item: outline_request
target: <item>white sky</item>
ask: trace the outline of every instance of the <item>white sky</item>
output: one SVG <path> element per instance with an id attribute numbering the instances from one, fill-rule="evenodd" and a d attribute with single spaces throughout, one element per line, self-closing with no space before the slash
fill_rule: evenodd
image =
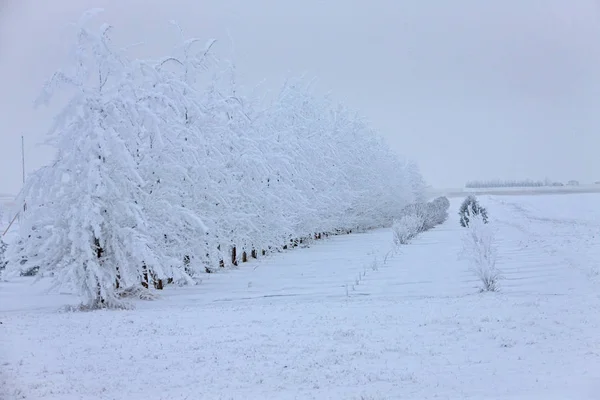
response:
<path id="1" fill-rule="evenodd" d="M 52 149 L 35 145 L 42 141 L 56 109 L 34 109 L 32 104 L 46 79 L 62 64 L 70 39 L 66 24 L 77 19 L 87 8 L 102 7 L 107 11 L 99 17 L 115 26 L 114 33 L 119 44 L 146 43 L 135 51 L 142 56 L 166 54 L 177 39 L 167 20 L 178 20 L 189 36 L 219 39 L 221 53 L 231 55 L 233 37 L 235 61 L 243 84 L 254 85 L 266 78 L 265 88 L 276 89 L 288 74 L 317 76 L 320 90 L 332 92 L 334 97 L 369 118 L 397 151 L 418 161 L 427 181 L 437 187 L 461 186 L 467 179 L 512 178 L 600 181 L 600 7 L 595 0 L 433 0 L 429 1 L 371 0 L 288 1 L 278 0 L 53 0 L 0 0 L 0 192 L 16 193 L 21 186 L 20 135 L 25 134 L 28 172 L 52 159 Z"/>

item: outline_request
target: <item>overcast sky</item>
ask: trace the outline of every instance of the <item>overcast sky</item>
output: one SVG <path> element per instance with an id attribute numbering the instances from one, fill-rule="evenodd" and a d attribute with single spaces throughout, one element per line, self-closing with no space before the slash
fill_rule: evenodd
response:
<path id="1" fill-rule="evenodd" d="M 101 7 L 106 11 L 99 17 L 113 25 L 116 42 L 124 44 L 144 42 L 136 51 L 141 56 L 161 56 L 178 40 L 167 20 L 178 20 L 189 36 L 219 39 L 222 54 L 234 54 L 242 84 L 255 85 L 266 78 L 265 87 L 275 89 L 287 75 L 307 74 L 318 78 L 318 88 L 368 117 L 396 151 L 417 161 L 427 181 L 437 187 L 456 187 L 471 179 L 540 179 L 600 181 L 600 9 L 596 0 L 428 0 L 301 0 L 153 0 L 0 0 L 0 192 L 17 193 L 21 182 L 20 135 L 26 136 L 27 171 L 31 171 L 52 159 L 53 151 L 36 145 L 42 141 L 56 109 L 34 109 L 32 104 L 46 79 L 62 64 L 71 38 L 65 26 L 88 8 Z"/>

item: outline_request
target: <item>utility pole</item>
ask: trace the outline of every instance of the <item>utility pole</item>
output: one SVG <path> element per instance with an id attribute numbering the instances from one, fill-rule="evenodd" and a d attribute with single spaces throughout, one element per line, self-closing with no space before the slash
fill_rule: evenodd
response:
<path id="1" fill-rule="evenodd" d="M 25 162 L 24 143 L 24 137 L 22 134 L 21 138 L 22 146 L 22 182 L 24 186 L 25 180 Z"/>
<path id="2" fill-rule="evenodd" d="M 8 226 L 4 231 L 0 237 L 2 237 L 6 235 L 6 234 L 17 219 L 21 222 L 23 217 L 23 215 L 26 210 L 26 202 L 25 204 L 24 202 L 22 211 L 19 211 L 18 207 L 17 210 L 16 214 Z M 22 134 L 21 139 L 22 162 L 22 182 L 23 184 L 22 189 L 24 188 L 25 180 L 25 160 L 24 141 L 24 137 Z"/>
<path id="3" fill-rule="evenodd" d="M 25 170 L 25 158 L 24 141 L 24 137 L 22 134 L 21 138 L 22 150 L 22 185 L 23 183 L 22 189 L 24 188 L 25 180 L 25 175 L 26 177 Z M 26 203 L 24 203 L 23 208 L 23 212 L 27 211 L 26 210 Z"/>

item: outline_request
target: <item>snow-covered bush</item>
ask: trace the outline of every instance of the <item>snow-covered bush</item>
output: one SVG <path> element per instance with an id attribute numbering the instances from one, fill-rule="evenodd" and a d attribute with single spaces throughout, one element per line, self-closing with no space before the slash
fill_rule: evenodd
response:
<path id="1" fill-rule="evenodd" d="M 447 198 L 443 197 L 439 197 L 430 202 L 431 213 L 432 213 L 434 217 L 434 222 L 436 226 L 443 223 L 447 220 L 448 216 L 449 202 Z"/>
<path id="2" fill-rule="evenodd" d="M 480 215 L 482 220 L 484 224 L 488 224 L 488 219 L 487 210 L 481 206 L 475 196 L 469 195 L 463 202 L 459 210 L 460 221 L 461 227 L 468 227 L 471 219 L 475 216 Z"/>
<path id="3" fill-rule="evenodd" d="M 469 263 L 470 267 L 482 284 L 481 291 L 498 291 L 498 282 L 501 277 L 500 272 L 496 267 L 497 253 L 495 242 L 495 236 L 492 225 L 486 223 L 481 214 L 476 214 L 471 216 L 467 229 L 463 237 L 463 248 L 462 255 Z"/>
<path id="4" fill-rule="evenodd" d="M 431 213 L 434 225 L 439 225 L 443 223 L 447 220 L 448 216 L 448 210 L 450 206 L 450 202 L 446 197 L 442 196 L 435 199 L 429 203 L 431 209 L 430 213 Z"/>
<path id="5" fill-rule="evenodd" d="M 407 244 L 411 239 L 418 235 L 422 231 L 424 224 L 422 216 L 415 214 L 408 214 L 403 216 L 397 221 L 395 221 L 392 227 L 394 244 L 398 246 L 403 244 Z"/>
<path id="6" fill-rule="evenodd" d="M 420 231 L 427 231 L 445 222 L 448 216 L 448 209 L 450 204 L 447 198 L 443 197 L 439 197 L 428 203 L 420 203 L 412 204 L 406 207 L 403 213 L 414 214 L 418 215 L 423 221 L 423 225 Z"/>
<path id="7" fill-rule="evenodd" d="M 427 203 L 411 203 L 403 208 L 400 214 L 400 219 L 407 217 L 416 217 L 411 219 L 407 219 L 407 221 L 410 220 L 412 224 L 420 223 L 416 228 L 418 233 L 422 232 L 428 229 L 427 227 L 432 224 L 432 220 L 431 216 L 429 212 L 430 211 Z"/>
<path id="8" fill-rule="evenodd" d="M 86 21 L 95 13 L 87 13 L 79 25 L 73 63 L 55 74 L 40 99 L 47 102 L 58 88 L 66 87 L 76 94 L 57 116 L 51 135 L 58 152 L 53 164 L 41 169 L 29 178 L 17 201 L 29 204 L 20 228 L 19 246 L 8 247 L 9 271 L 22 272 L 25 263 L 51 273 L 59 284 L 69 284 L 93 307 L 121 307 L 124 295 L 138 292 L 140 286 L 161 288 L 164 282 L 192 283 L 199 273 L 227 266 L 325 234 L 389 226 L 400 209 L 423 200 L 424 184 L 416 164 L 400 159 L 360 116 L 312 92 L 310 84 L 300 80 L 289 80 L 271 104 L 238 95 L 234 67 L 212 56 L 213 39 L 204 45 L 195 39 L 186 40 L 169 56 L 155 60 L 130 60 L 111 46 L 108 26 L 103 26 L 98 33 L 86 27 Z"/>
<path id="9" fill-rule="evenodd" d="M 448 210 L 450 203 L 446 197 L 439 197 L 431 202 L 425 203 L 415 203 L 407 205 L 400 213 L 400 218 L 394 222 L 392 227 L 394 243 L 397 245 L 406 244 L 413 238 L 422 232 L 429 230 L 446 221 L 448 214 Z"/>

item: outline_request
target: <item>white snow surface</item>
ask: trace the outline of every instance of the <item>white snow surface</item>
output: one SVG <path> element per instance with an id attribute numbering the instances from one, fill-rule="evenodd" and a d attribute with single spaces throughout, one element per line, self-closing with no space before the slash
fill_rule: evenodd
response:
<path id="1" fill-rule="evenodd" d="M 45 294 L 49 282 L 22 278 L 0 284 L 0 399 L 78 400 L 83 399 L 441 399 L 600 399 L 600 194 L 574 194 L 570 195 L 479 197 L 497 231 L 498 266 L 503 276 L 498 293 L 478 293 L 479 282 L 459 255 L 464 229 L 458 225 L 457 209 L 462 199 L 453 199 L 448 221 L 389 254 L 393 237 L 390 229 L 330 238 L 313 244 L 310 248 L 291 250 L 220 273 L 208 274 L 198 287 L 168 287 L 157 301 L 137 301 L 135 310 L 119 311 L 64 312 L 62 306 L 79 302 L 70 294 Z"/>

